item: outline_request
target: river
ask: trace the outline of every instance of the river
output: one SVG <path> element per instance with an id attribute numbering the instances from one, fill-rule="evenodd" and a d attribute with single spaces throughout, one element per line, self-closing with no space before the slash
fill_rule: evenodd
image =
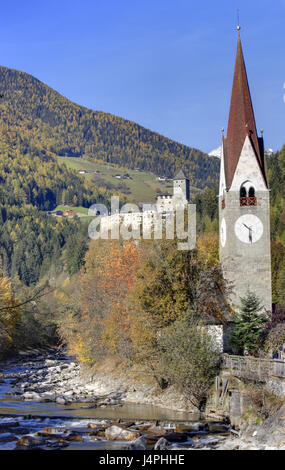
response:
<path id="1" fill-rule="evenodd" d="M 47 352 L 34 352 L 0 364 L 0 450 L 8 450 L 32 448 L 75 450 L 74 449 L 153 449 L 173 449 L 214 448 L 223 442 L 229 434 L 229 428 L 226 424 L 201 421 L 198 416 L 192 413 L 180 412 L 147 404 L 122 403 L 118 393 L 106 396 L 94 396 L 92 389 L 84 387 L 79 381 L 79 365 L 71 358 L 66 356 L 61 351 L 51 350 Z"/>

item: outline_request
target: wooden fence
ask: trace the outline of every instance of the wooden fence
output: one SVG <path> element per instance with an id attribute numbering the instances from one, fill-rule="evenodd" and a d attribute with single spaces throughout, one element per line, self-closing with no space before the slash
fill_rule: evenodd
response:
<path id="1" fill-rule="evenodd" d="M 250 357 L 227 355 L 226 353 L 223 357 L 223 367 L 231 372 L 232 375 L 250 380 L 262 382 L 266 382 L 270 377 L 274 378 L 285 379 L 285 361 L 276 359 L 265 359 Z"/>

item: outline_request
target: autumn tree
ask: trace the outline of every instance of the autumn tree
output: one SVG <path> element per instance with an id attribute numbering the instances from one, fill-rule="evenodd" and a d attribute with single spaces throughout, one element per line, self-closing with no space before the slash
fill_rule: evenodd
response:
<path id="1" fill-rule="evenodd" d="M 177 242 L 173 240 L 165 240 L 144 245 L 144 256 L 142 263 L 137 272 L 135 288 L 137 300 L 145 311 L 147 311 L 154 325 L 159 328 L 166 326 L 181 316 L 188 308 L 207 303 L 206 296 L 203 296 L 203 292 L 217 296 L 220 300 L 214 308 L 214 301 L 208 312 L 209 315 L 221 319 L 230 311 L 226 300 L 229 287 L 223 277 L 218 262 L 217 235 L 205 235 L 198 240 L 197 249 L 190 251 L 181 251 L 177 249 Z M 209 287 L 212 282 L 212 287 L 209 293 Z M 208 310 L 203 309 L 206 316 Z"/>
<path id="2" fill-rule="evenodd" d="M 197 242 L 197 249 L 190 252 L 177 250 L 176 241 L 166 240 L 147 244 L 144 248 L 144 256 L 136 274 L 136 281 L 129 295 L 132 308 L 131 335 L 136 358 L 147 363 L 151 369 L 155 369 L 157 345 L 157 339 L 160 331 L 182 318 L 186 311 L 190 309 L 197 312 L 202 321 L 218 321 L 226 324 L 232 313 L 227 299 L 230 291 L 230 287 L 224 278 L 218 261 L 217 236 L 205 235 Z"/>
<path id="3" fill-rule="evenodd" d="M 12 341 L 12 336 L 15 330 L 16 324 L 19 316 L 17 308 L 13 308 L 16 302 L 12 288 L 11 280 L 1 274 L 0 277 L 0 355 L 6 352 Z"/>
<path id="4" fill-rule="evenodd" d="M 73 294 L 71 301 L 67 302 L 68 318 L 66 318 L 61 327 L 64 336 L 69 336 L 69 343 L 73 352 L 83 361 L 92 363 L 96 362 L 107 354 L 118 354 L 124 359 L 130 356 L 131 345 L 129 337 L 130 321 L 130 313 L 127 295 L 133 284 L 135 271 L 141 256 L 140 250 L 134 242 L 106 241 L 101 240 L 91 242 L 85 258 L 85 264 L 77 280 L 78 286 Z"/>

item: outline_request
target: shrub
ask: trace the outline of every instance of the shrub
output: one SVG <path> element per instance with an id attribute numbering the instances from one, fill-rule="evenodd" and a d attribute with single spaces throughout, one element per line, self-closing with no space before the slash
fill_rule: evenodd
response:
<path id="1" fill-rule="evenodd" d="M 285 323 L 279 323 L 269 330 L 264 346 L 265 351 L 270 352 L 268 351 L 277 350 L 285 344 Z"/>
<path id="2" fill-rule="evenodd" d="M 208 393 L 212 385 L 214 378 L 218 374 L 220 356 L 217 350 L 217 347 L 212 338 L 195 315 L 191 312 L 187 312 L 184 316 L 162 332 L 158 340 L 158 345 L 160 360 L 159 362 L 160 366 L 161 374 L 168 383 L 175 384 L 185 396 L 196 407 L 201 411 L 204 407 Z"/>

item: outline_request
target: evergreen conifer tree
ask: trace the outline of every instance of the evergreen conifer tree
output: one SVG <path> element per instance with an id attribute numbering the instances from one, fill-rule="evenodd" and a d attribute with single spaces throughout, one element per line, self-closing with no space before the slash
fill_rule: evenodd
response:
<path id="1" fill-rule="evenodd" d="M 254 354 L 257 350 L 260 344 L 261 337 L 266 323 L 268 321 L 268 317 L 263 311 L 263 307 L 257 296 L 252 292 L 248 291 L 247 295 L 241 299 L 240 311 L 234 315 L 233 322 L 233 331 L 230 340 L 231 345 L 237 348 L 239 353 L 243 353 L 247 352 L 250 354 Z"/>

